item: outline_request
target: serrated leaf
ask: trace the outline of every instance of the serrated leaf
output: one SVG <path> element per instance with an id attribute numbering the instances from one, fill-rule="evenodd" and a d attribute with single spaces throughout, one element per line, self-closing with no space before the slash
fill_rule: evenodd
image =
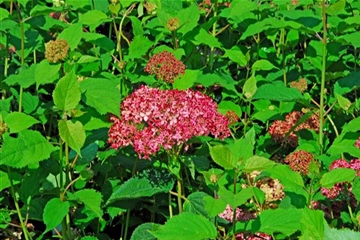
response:
<path id="1" fill-rule="evenodd" d="M 95 213 L 98 218 L 101 218 L 103 214 L 101 208 L 102 196 L 100 192 L 97 192 L 93 189 L 84 189 L 74 193 L 69 200 L 77 200 L 82 202 L 83 204 L 84 202 L 85 207 L 94 213 Z"/>
<path id="2" fill-rule="evenodd" d="M 267 170 L 271 177 L 275 179 L 279 179 L 282 184 L 286 187 L 294 189 L 300 188 L 304 188 L 304 184 L 302 176 L 298 173 L 293 171 L 288 167 L 290 166 L 283 165 L 279 165 Z"/>
<path id="3" fill-rule="evenodd" d="M 19 131 L 17 139 L 9 136 L 4 136 L 2 150 L 0 157 L 0 163 L 10 167 L 17 168 L 21 168 L 33 164 L 35 164 L 50 157 L 50 153 L 52 153 L 55 149 L 39 132 L 35 131 L 28 130 L 24 130 L 20 132 Z"/>
<path id="4" fill-rule="evenodd" d="M 247 66 L 248 61 L 247 60 L 246 56 L 241 52 L 241 50 L 234 48 L 230 49 L 225 49 L 225 54 L 221 57 L 227 57 L 231 60 L 236 63 L 240 66 L 243 67 Z"/>
<path id="5" fill-rule="evenodd" d="M 58 78 L 60 69 L 61 68 L 61 64 L 51 64 L 45 59 L 39 63 L 36 68 L 35 75 L 36 84 L 37 88 L 41 85 L 43 84 L 52 83 Z"/>
<path id="6" fill-rule="evenodd" d="M 302 235 L 304 235 L 309 239 L 323 239 L 324 237 L 324 222 L 325 224 L 324 217 L 324 212 L 320 210 L 311 210 L 313 209 L 304 208 L 303 211 L 302 215 L 301 222 Z"/>
<path id="7" fill-rule="evenodd" d="M 179 215 L 175 216 L 167 221 L 164 226 L 155 231 L 151 231 L 152 234 L 159 239 L 164 240 L 182 240 L 186 239 L 199 240 L 211 238 L 215 238 L 217 236 L 217 232 L 214 224 L 213 224 L 208 220 L 204 217 L 192 213 L 186 212 Z"/>
<path id="8" fill-rule="evenodd" d="M 175 79 L 173 86 L 174 89 L 185 90 L 192 87 L 196 81 L 197 80 L 197 76 L 201 73 L 200 72 L 199 70 L 192 70 L 186 69 L 185 74 Z"/>
<path id="9" fill-rule="evenodd" d="M 252 71 L 262 70 L 266 70 L 279 69 L 273 65 L 270 61 L 263 59 L 259 60 L 257 60 L 252 66 Z"/>
<path id="10" fill-rule="evenodd" d="M 64 202 L 62 201 L 58 198 L 54 198 L 47 202 L 47 203 L 44 209 L 43 218 L 43 220 L 46 226 L 46 228 L 45 232 L 47 232 L 51 230 L 57 226 L 61 223 L 63 219 L 69 211 L 70 205 L 70 203 L 66 201 Z"/>
<path id="11" fill-rule="evenodd" d="M 324 240 L 351 240 L 360 239 L 360 233 L 345 228 L 341 229 L 330 228 L 328 224 L 325 221 L 324 226 L 325 224 Z"/>
<path id="12" fill-rule="evenodd" d="M 195 4 L 191 4 L 190 6 L 177 12 L 177 18 L 179 19 L 180 27 L 181 28 L 177 29 L 177 32 L 182 34 L 184 35 L 188 32 L 192 30 L 196 27 L 198 22 L 200 18 L 199 9 Z"/>
<path id="13" fill-rule="evenodd" d="M 242 189 L 241 191 L 235 194 L 232 192 L 224 188 L 225 187 L 220 187 L 218 193 L 218 194 L 222 200 L 223 200 L 233 208 L 231 209 L 235 209 L 239 206 L 245 203 L 252 197 L 253 193 L 252 188 L 250 187 Z"/>
<path id="14" fill-rule="evenodd" d="M 130 45 L 129 50 L 129 59 L 135 59 L 140 58 L 147 53 L 147 52 L 154 43 L 144 36 L 136 35 Z"/>
<path id="15" fill-rule="evenodd" d="M 70 120 L 63 120 L 63 119 L 59 121 L 58 125 L 59 133 L 61 138 L 64 142 L 68 143 L 69 146 L 81 156 L 81 152 L 80 150 L 83 146 L 85 142 L 86 134 L 85 135 L 85 130 L 81 122 L 77 121 L 74 123 Z"/>
<path id="16" fill-rule="evenodd" d="M 347 111 L 351 105 L 351 104 L 350 100 L 344 97 L 339 94 L 335 93 L 335 96 L 338 102 L 340 107 L 344 110 Z"/>
<path id="17" fill-rule="evenodd" d="M 7 124 L 10 130 L 10 133 L 16 133 L 26 129 L 39 122 L 38 120 L 26 114 L 19 112 L 13 112 L 9 114 L 8 114 L 4 120 Z"/>
<path id="18" fill-rule="evenodd" d="M 6 9 L 2 8 L 0 8 L 0 21 L 2 21 L 4 19 L 8 18 L 9 14 L 10 15 L 8 11 Z"/>
<path id="19" fill-rule="evenodd" d="M 252 98 L 252 96 L 256 93 L 257 89 L 257 81 L 254 75 L 253 75 L 248 79 L 247 79 L 243 87 L 243 93 L 246 98 Z"/>
<path id="20" fill-rule="evenodd" d="M 108 18 L 106 14 L 104 12 L 97 10 L 90 10 L 85 13 L 81 15 L 80 14 L 79 20 L 82 24 L 92 26 L 97 26 L 101 24 L 102 22 Z"/>
<path id="21" fill-rule="evenodd" d="M 114 83 L 107 79 L 95 78 L 87 79 L 81 82 L 81 89 L 85 94 L 86 99 L 85 103 L 94 108 L 101 114 L 112 113 L 119 117 L 120 113 L 120 92 Z"/>
<path id="22" fill-rule="evenodd" d="M 218 111 L 223 114 L 225 114 L 229 111 L 233 111 L 237 114 L 239 118 L 242 116 L 242 112 L 240 107 L 239 105 L 232 102 L 233 101 L 229 101 L 223 100 L 225 101 L 221 101 L 218 105 Z"/>
<path id="23" fill-rule="evenodd" d="M 200 29 L 199 33 L 195 36 L 195 39 L 194 44 L 203 44 L 209 46 L 213 48 L 221 48 L 221 44 L 216 37 L 215 37 L 207 32 L 205 29 L 201 28 Z"/>
<path id="24" fill-rule="evenodd" d="M 210 154 L 215 163 L 226 169 L 232 169 L 236 168 L 238 159 L 236 157 L 228 147 L 224 145 L 221 145 L 211 146 L 209 144 Z"/>
<path id="25" fill-rule="evenodd" d="M 158 193 L 164 193 L 169 192 L 172 188 L 172 186 L 168 187 L 169 186 L 154 186 L 148 179 L 144 178 L 139 178 L 135 177 L 128 180 L 117 189 L 113 192 L 108 201 L 109 202 L 111 202 L 123 199 L 131 199 L 143 197 L 149 197 L 154 195 Z"/>
<path id="26" fill-rule="evenodd" d="M 132 234 L 130 240 L 156 240 L 156 236 L 155 238 L 150 232 L 151 231 L 155 231 L 159 229 L 162 225 L 154 223 L 143 223 L 136 228 Z"/>
<path id="27" fill-rule="evenodd" d="M 272 161 L 264 157 L 257 156 L 253 156 L 246 160 L 245 164 L 244 171 L 250 173 L 253 171 L 262 171 L 270 169 L 275 166 L 275 162 Z"/>
<path id="28" fill-rule="evenodd" d="M 303 97 L 299 91 L 297 89 L 285 87 L 283 83 L 281 82 L 276 82 L 274 83 L 261 85 L 256 92 L 253 97 L 253 99 L 264 99 L 280 101 L 292 101 L 296 100 L 303 99 Z"/>
<path id="29" fill-rule="evenodd" d="M 80 22 L 70 26 L 65 29 L 59 34 L 58 39 L 63 39 L 67 41 L 71 50 L 74 50 L 78 45 L 81 39 L 82 35 L 81 33 L 83 32 L 82 25 Z"/>
<path id="30" fill-rule="evenodd" d="M 203 192 L 194 192 L 188 196 L 186 201 L 184 202 L 183 206 L 183 210 L 186 212 L 190 212 L 207 217 L 207 212 L 205 209 L 205 204 L 203 199 L 206 195 L 207 196 L 209 195 Z"/>
<path id="31" fill-rule="evenodd" d="M 321 179 L 320 182 L 321 185 L 326 188 L 330 188 L 334 186 L 334 184 L 342 182 L 351 182 L 354 178 L 356 174 L 356 171 L 352 169 L 341 168 L 337 168 L 332 170 L 331 171 L 324 174 Z"/>
<path id="32" fill-rule="evenodd" d="M 346 0 L 340 0 L 334 3 L 331 3 L 330 5 L 326 7 L 326 13 L 330 15 L 337 15 L 344 11 L 345 6 L 346 4 Z"/>
<path id="33" fill-rule="evenodd" d="M 24 88 L 27 88 L 36 83 L 35 79 L 35 75 L 36 69 L 38 64 L 33 64 L 28 68 L 24 70 L 20 71 L 20 73 L 18 74 L 13 74 L 9 76 L 9 77 L 5 79 L 5 83 L 11 86 L 18 84 Z"/>
<path id="34" fill-rule="evenodd" d="M 216 199 L 210 196 L 205 196 L 203 199 L 205 206 L 204 206 L 207 213 L 210 217 L 214 217 L 221 213 L 225 210 L 227 204 L 224 200 L 220 199 Z"/>
<path id="35" fill-rule="evenodd" d="M 292 208 L 286 209 L 281 209 L 279 208 L 274 210 L 266 210 L 260 213 L 259 218 L 260 223 L 260 227 L 259 232 L 263 232 L 268 234 L 272 234 L 276 232 L 280 232 L 288 236 L 294 233 L 300 229 L 300 222 L 302 214 L 301 210 Z"/>
<path id="36" fill-rule="evenodd" d="M 69 72 L 69 73 L 59 80 L 53 92 L 53 97 L 55 105 L 61 110 L 66 111 L 76 108 L 81 98 L 81 94 L 80 87 L 79 83 L 75 75 L 74 71 Z"/>

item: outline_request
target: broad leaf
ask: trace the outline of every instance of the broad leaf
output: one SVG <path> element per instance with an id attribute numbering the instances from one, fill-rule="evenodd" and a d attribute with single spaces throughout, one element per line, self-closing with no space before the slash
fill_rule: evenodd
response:
<path id="1" fill-rule="evenodd" d="M 186 239 L 199 240 L 211 238 L 215 238 L 217 236 L 217 232 L 214 224 L 212 223 L 204 217 L 192 213 L 186 212 L 179 215 L 175 216 L 167 221 L 164 226 L 155 231 L 151 231 L 152 234 L 159 239 L 164 240 L 182 240 Z"/>
<path id="2" fill-rule="evenodd" d="M 186 201 L 184 202 L 183 206 L 183 210 L 186 212 L 190 212 L 207 217 L 207 212 L 205 209 L 205 203 L 203 199 L 206 195 L 207 196 L 209 195 L 203 192 L 194 192 L 188 196 Z"/>
<path id="3" fill-rule="evenodd" d="M 299 91 L 297 89 L 285 87 L 283 83 L 281 82 L 276 82 L 274 83 L 261 85 L 257 90 L 253 97 L 253 99 L 264 99 L 280 101 L 292 101 L 296 100 L 303 99 L 303 97 Z"/>
<path id="4" fill-rule="evenodd" d="M 241 191 L 235 194 L 232 192 L 226 189 L 224 188 L 226 187 L 223 187 L 219 188 L 218 194 L 222 200 L 226 202 L 228 204 L 234 209 L 241 205 L 245 203 L 252 197 L 253 193 L 252 189 L 251 187 L 242 189 Z"/>
<path id="5" fill-rule="evenodd" d="M 245 163 L 244 171 L 250 173 L 253 171 L 262 171 L 270 169 L 274 166 L 275 166 L 275 162 L 272 161 L 264 157 L 257 156 L 253 156 L 249 158 Z"/>
<path id="6" fill-rule="evenodd" d="M 243 93 L 246 98 L 252 98 L 255 93 L 256 93 L 257 89 L 257 81 L 254 75 L 253 75 L 248 79 L 247 79 L 243 87 Z"/>
<path id="7" fill-rule="evenodd" d="M 65 142 L 81 156 L 81 154 L 80 150 L 83 146 L 85 142 L 86 134 L 85 135 L 85 130 L 81 122 L 77 121 L 74 123 L 70 120 L 62 120 L 64 119 L 60 120 L 58 124 L 59 132 L 61 139 Z"/>
<path id="8" fill-rule="evenodd" d="M 59 77 L 59 73 L 61 66 L 61 64 L 51 64 L 45 59 L 39 63 L 36 68 L 35 75 L 36 84 L 37 88 L 41 85 L 43 84 L 52 83 Z"/>
<path id="9" fill-rule="evenodd" d="M 63 39 L 67 41 L 71 50 L 74 50 L 80 42 L 82 35 L 81 33 L 83 32 L 82 25 L 81 23 L 76 23 L 63 30 L 58 37 L 58 39 Z"/>
<path id="10" fill-rule="evenodd" d="M 26 129 L 39 122 L 38 120 L 26 114 L 19 112 L 13 112 L 9 114 L 8 114 L 5 119 L 4 119 L 8 126 L 10 130 L 10 133 L 16 133 Z"/>
<path id="11" fill-rule="evenodd" d="M 2 152 L 0 152 L 0 164 L 8 165 L 9 167 L 20 168 L 33 164 L 35 164 L 50 157 L 50 155 L 55 149 L 39 132 L 35 131 L 28 130 L 24 130 L 19 132 L 17 138 L 14 138 L 7 135 L 3 136 L 4 140 L 2 148 Z"/>
<path id="12" fill-rule="evenodd" d="M 351 240 L 360 239 L 360 233 L 345 228 L 341 229 L 330 228 L 328 224 L 326 223 L 324 223 L 325 227 L 324 238 L 322 239 L 327 240 Z"/>
<path id="13" fill-rule="evenodd" d="M 27 88 L 34 84 L 35 84 L 35 74 L 38 64 L 33 64 L 28 68 L 24 70 L 20 71 L 20 73 L 18 74 L 13 74 L 9 76 L 9 77 L 5 79 L 5 83 L 11 86 L 18 84 L 24 88 Z"/>
<path id="14" fill-rule="evenodd" d="M 330 188 L 334 186 L 334 184 L 342 182 L 351 182 L 354 178 L 356 174 L 356 171 L 352 169 L 341 168 L 337 168 L 332 170 L 331 171 L 324 174 L 321 179 L 320 182 L 321 185 L 326 188 Z"/>
<path id="15" fill-rule="evenodd" d="M 155 231 L 159 229 L 162 225 L 154 223 L 144 223 L 136 227 L 136 228 L 132 234 L 130 240 L 145 240 L 143 239 L 150 240 L 156 240 L 157 238 L 153 236 L 150 232 L 151 231 Z"/>
<path id="16" fill-rule="evenodd" d="M 228 147 L 224 145 L 221 145 L 211 146 L 209 144 L 210 154 L 215 163 L 226 169 L 232 169 L 236 168 L 238 159 L 236 157 Z"/>
<path id="17" fill-rule="evenodd" d="M 55 105 L 61 110 L 66 111 L 76 108 L 80 100 L 81 96 L 80 86 L 75 74 L 74 71 L 71 71 L 62 78 L 59 81 L 56 85 L 53 95 Z"/>
<path id="18" fill-rule="evenodd" d="M 263 59 L 259 60 L 257 60 L 252 66 L 252 71 L 262 70 L 266 70 L 279 69 L 273 65 L 270 61 Z"/>
<path id="19" fill-rule="evenodd" d="M 306 208 L 304 208 L 301 220 L 302 237 L 304 240 L 307 239 L 324 239 L 324 222 L 325 224 L 324 217 L 324 212 L 323 212 L 319 210 L 313 210 Z"/>
<path id="20" fill-rule="evenodd" d="M 279 179 L 282 184 L 284 185 L 286 190 L 287 190 L 287 188 L 293 189 L 302 188 L 304 187 L 304 184 L 302 176 L 298 173 L 291 170 L 288 166 L 284 165 L 279 165 L 267 170 L 271 177 L 275 179 Z"/>
<path id="21" fill-rule="evenodd" d="M 225 210 L 227 203 L 222 199 L 216 199 L 210 196 L 205 196 L 203 199 L 205 206 L 204 206 L 208 216 L 213 217 L 214 217 L 221 213 Z"/>
<path id="22" fill-rule="evenodd" d="M 136 35 L 130 45 L 129 50 L 129 56 L 128 54 L 129 59 L 135 59 L 140 58 L 147 53 L 150 48 L 153 44 L 154 43 L 144 36 Z"/>
<path id="23" fill-rule="evenodd" d="M 100 192 L 97 192 L 93 189 L 84 189 L 74 193 L 69 199 L 70 200 L 76 200 L 82 202 L 88 210 L 92 211 L 99 218 L 101 218 L 103 214 L 101 208 L 101 206 L 102 196 Z"/>
<path id="24" fill-rule="evenodd" d="M 53 198 L 46 204 L 43 215 L 43 220 L 46 226 L 46 228 L 45 232 L 47 232 L 58 226 L 69 211 L 70 205 L 70 203 L 66 201 L 64 202 L 62 201 L 58 198 Z"/>
<path id="25" fill-rule="evenodd" d="M 200 71 L 198 70 L 188 70 L 188 68 L 185 72 L 185 74 L 175 79 L 174 83 L 173 85 L 174 89 L 185 90 L 190 88 L 193 86 L 197 79 L 197 77 L 200 73 Z"/>

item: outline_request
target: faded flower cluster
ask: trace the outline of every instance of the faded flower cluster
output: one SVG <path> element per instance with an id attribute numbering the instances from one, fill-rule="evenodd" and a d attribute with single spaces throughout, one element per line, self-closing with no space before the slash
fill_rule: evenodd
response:
<path id="1" fill-rule="evenodd" d="M 240 234 L 236 234 L 236 240 L 272 240 L 273 238 L 269 235 L 265 233 L 261 233 L 249 234 L 245 235 L 244 233 L 238 233 Z"/>
<path id="2" fill-rule="evenodd" d="M 157 79 L 161 80 L 166 82 L 173 83 L 176 77 L 185 73 L 185 69 L 186 67 L 181 61 L 177 60 L 173 54 L 169 52 L 165 51 L 160 53 L 156 54 L 150 58 L 146 66 L 145 67 L 144 71 L 150 74 L 155 74 Z"/>
<path id="3" fill-rule="evenodd" d="M 183 91 L 177 90 L 162 90 L 143 86 L 128 96 L 121 104 L 121 117 L 111 117 L 113 124 L 108 132 L 109 137 L 108 141 L 111 145 L 111 147 L 116 149 L 125 146 L 132 145 L 140 158 L 149 159 L 151 155 L 156 154 L 161 148 L 165 149 L 170 149 L 175 145 L 180 145 L 187 142 L 191 138 L 195 136 L 204 136 L 211 135 L 218 138 L 223 139 L 229 136 L 230 132 L 228 128 L 229 122 L 226 117 L 217 112 L 217 105 L 210 97 L 201 93 L 190 90 Z"/>
<path id="4" fill-rule="evenodd" d="M 298 150 L 290 154 L 286 157 L 284 161 L 289 164 L 289 166 L 292 170 L 300 173 L 304 175 L 307 175 L 309 169 L 310 163 L 314 160 L 314 156 L 310 153 L 306 151 L 302 150 Z"/>
<path id="5" fill-rule="evenodd" d="M 237 114 L 233 111 L 227 111 L 225 115 L 225 117 L 229 120 L 229 124 L 231 125 L 237 123 L 240 119 Z"/>
<path id="6" fill-rule="evenodd" d="M 291 88 L 295 88 L 299 90 L 301 92 L 302 92 L 306 91 L 308 87 L 306 79 L 302 78 L 297 81 L 290 82 L 290 86 Z"/>
<path id="7" fill-rule="evenodd" d="M 56 63 L 62 60 L 64 60 L 68 53 L 69 47 L 69 45 L 67 41 L 62 39 L 58 39 L 56 40 L 51 40 L 45 44 L 45 49 L 46 47 L 45 53 L 45 57 L 48 61 L 52 63 Z"/>
<path id="8" fill-rule="evenodd" d="M 345 161 L 347 160 L 340 159 L 339 160 L 335 160 L 330 166 L 330 170 L 336 169 L 339 168 L 347 168 L 355 170 L 358 173 L 355 175 L 360 176 L 360 160 L 358 159 L 354 159 L 349 162 Z M 332 199 L 336 198 L 340 194 L 343 189 L 344 185 L 344 183 L 336 183 L 333 187 L 329 189 L 327 188 L 322 188 L 321 191 L 323 195 L 330 199 Z M 351 187 L 347 190 L 351 191 Z"/>
<path id="9" fill-rule="evenodd" d="M 238 208 L 236 208 L 236 221 L 249 221 L 250 219 L 254 219 L 256 218 L 255 214 L 250 212 L 244 211 L 242 209 Z M 234 212 L 230 205 L 227 205 L 225 210 L 217 216 L 229 222 L 233 222 L 233 216 Z"/>
<path id="10" fill-rule="evenodd" d="M 319 118 L 317 114 L 315 114 L 308 118 L 303 122 L 301 123 L 290 132 L 292 129 L 299 121 L 304 114 L 298 111 L 294 111 L 286 115 L 285 120 L 275 120 L 269 128 L 269 132 L 273 140 L 277 143 L 281 143 L 282 146 L 291 145 L 289 146 L 296 147 L 298 144 L 298 138 L 295 132 L 305 129 L 311 129 L 315 131 L 319 131 Z"/>

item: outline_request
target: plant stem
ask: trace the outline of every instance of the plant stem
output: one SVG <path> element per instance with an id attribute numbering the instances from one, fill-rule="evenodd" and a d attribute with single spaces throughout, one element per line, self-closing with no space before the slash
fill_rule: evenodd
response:
<path id="1" fill-rule="evenodd" d="M 171 202 L 172 202 L 171 197 L 171 192 L 169 192 L 168 200 L 169 202 L 169 214 L 171 219 L 173 216 L 173 214 Z"/>
<path id="2" fill-rule="evenodd" d="M 211 46 L 209 60 L 209 65 L 211 70 L 213 69 L 214 57 L 214 49 L 216 48 L 212 47 Z M 212 36 L 216 37 L 216 28 L 217 22 L 216 20 L 213 24 L 212 29 Z M 217 1 L 215 1 L 214 6 L 214 17 L 218 16 L 217 15 Z"/>
<path id="3" fill-rule="evenodd" d="M 321 82 L 320 95 L 320 107 L 319 112 L 320 110 L 319 122 L 319 139 L 320 153 L 322 154 L 324 149 L 323 148 L 323 141 L 324 133 L 323 135 L 324 123 L 324 107 L 325 87 L 325 79 L 327 56 L 327 28 L 326 11 L 325 0 L 322 0 L 322 11 L 323 31 L 323 36 L 322 41 L 323 41 L 322 62 Z"/>
<path id="4" fill-rule="evenodd" d="M 178 197 L 177 195 L 178 205 L 179 213 L 182 213 L 183 212 L 182 203 L 182 199 L 181 201 L 182 195 L 182 181 L 181 179 L 177 179 Z"/>
<path id="5" fill-rule="evenodd" d="M 232 239 L 235 240 L 236 240 L 236 208 L 234 208 L 233 211 L 233 225 L 232 223 L 233 230 L 233 234 Z M 233 182 L 234 188 L 234 195 L 236 194 L 236 190 L 237 174 L 237 169 L 235 169 Z"/>

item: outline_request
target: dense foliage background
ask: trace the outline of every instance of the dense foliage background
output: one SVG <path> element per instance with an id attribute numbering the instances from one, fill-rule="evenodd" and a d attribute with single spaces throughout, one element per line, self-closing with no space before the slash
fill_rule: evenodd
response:
<path id="1" fill-rule="evenodd" d="M 185 0 L 0 0 L 0 237 L 8 239 L 129 239 L 133 240 L 154 239 L 360 239 L 360 98 L 360 50 L 360 0 Z"/>

